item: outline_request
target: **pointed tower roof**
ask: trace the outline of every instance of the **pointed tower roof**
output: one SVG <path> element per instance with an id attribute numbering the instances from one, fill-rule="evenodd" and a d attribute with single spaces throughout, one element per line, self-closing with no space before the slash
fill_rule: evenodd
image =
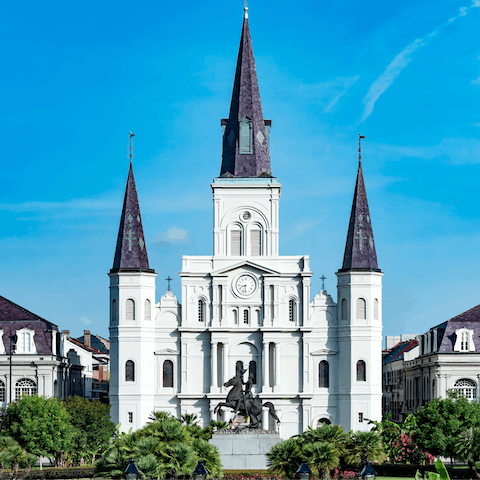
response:
<path id="1" fill-rule="evenodd" d="M 378 267 L 372 227 L 365 187 L 364 183 L 361 160 L 359 163 L 356 184 L 345 250 L 343 264 L 341 271 L 351 270 L 368 271 L 381 271 Z"/>
<path id="2" fill-rule="evenodd" d="M 248 8 L 245 8 L 245 13 L 237 63 L 229 117 L 228 121 L 223 120 L 222 123 L 225 127 L 223 138 L 223 150 L 221 176 L 250 177 L 271 176 L 271 171 L 268 142 L 269 131 L 265 129 L 265 123 L 270 127 L 271 121 L 264 122 L 251 38 L 248 20 Z M 247 147 L 239 149 L 240 126 L 245 124 L 246 128 L 242 130 L 242 139 L 248 136 L 249 140 Z"/>
<path id="3" fill-rule="evenodd" d="M 132 164 L 130 161 L 130 165 L 125 193 L 124 201 L 119 230 L 113 267 L 111 273 L 122 271 L 142 271 L 155 272 L 149 268 L 148 259 L 142 225 L 139 205 L 133 172 Z"/>

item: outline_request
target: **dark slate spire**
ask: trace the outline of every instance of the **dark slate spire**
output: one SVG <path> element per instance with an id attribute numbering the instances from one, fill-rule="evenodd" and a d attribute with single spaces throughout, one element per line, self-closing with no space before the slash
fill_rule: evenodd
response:
<path id="1" fill-rule="evenodd" d="M 248 21 L 248 9 L 245 7 L 245 15 L 238 56 L 229 117 L 228 121 L 222 120 L 224 126 L 222 166 L 220 175 L 239 177 L 250 177 L 271 176 L 271 170 L 268 143 L 268 137 L 270 125 L 269 121 L 265 122 L 263 116 L 255 64 L 251 38 Z M 267 123 L 267 130 L 264 124 Z"/>
<path id="2" fill-rule="evenodd" d="M 154 272 L 149 267 L 148 259 L 143 231 L 137 194 L 132 167 L 131 161 L 128 176 L 122 212 L 113 267 L 111 272 L 125 271 L 143 271 Z"/>
<path id="3" fill-rule="evenodd" d="M 370 271 L 381 271 L 378 267 L 372 227 L 363 176 L 361 162 L 359 162 L 356 184 L 349 226 L 342 269 L 341 271 L 351 270 Z"/>

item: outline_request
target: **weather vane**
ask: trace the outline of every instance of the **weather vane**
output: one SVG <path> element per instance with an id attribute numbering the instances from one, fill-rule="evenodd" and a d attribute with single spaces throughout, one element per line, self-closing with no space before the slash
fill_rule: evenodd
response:
<path id="1" fill-rule="evenodd" d="M 131 164 L 134 157 L 133 148 L 133 143 L 132 138 L 136 135 L 130 131 L 129 134 L 129 150 L 128 148 L 129 154 L 130 164 Z"/>
<path id="2" fill-rule="evenodd" d="M 362 134 L 358 134 L 359 136 L 358 140 L 359 144 L 358 149 L 358 157 L 359 165 L 360 165 L 362 161 L 361 152 L 361 139 L 365 139 L 367 137 L 365 136 L 360 135 Z"/>

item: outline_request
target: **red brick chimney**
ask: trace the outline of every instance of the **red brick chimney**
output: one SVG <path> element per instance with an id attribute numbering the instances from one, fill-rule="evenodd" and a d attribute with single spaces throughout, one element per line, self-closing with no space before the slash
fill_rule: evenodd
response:
<path id="1" fill-rule="evenodd" d="M 84 345 L 90 347 L 91 347 L 91 337 L 90 330 L 84 330 Z"/>
<path id="2" fill-rule="evenodd" d="M 69 339 L 70 337 L 70 330 L 62 330 L 61 333 L 66 334 Z"/>

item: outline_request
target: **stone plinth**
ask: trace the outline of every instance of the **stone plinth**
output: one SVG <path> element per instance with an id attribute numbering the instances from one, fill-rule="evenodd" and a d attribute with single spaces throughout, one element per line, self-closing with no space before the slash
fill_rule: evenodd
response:
<path id="1" fill-rule="evenodd" d="M 267 469 L 267 460 L 266 453 L 270 451 L 271 447 L 282 440 L 278 433 L 261 430 L 252 430 L 244 429 L 240 430 L 226 429 L 215 433 L 209 441 L 213 445 L 219 448 L 223 468 L 229 470 L 235 470 L 239 469 L 244 470 Z"/>

